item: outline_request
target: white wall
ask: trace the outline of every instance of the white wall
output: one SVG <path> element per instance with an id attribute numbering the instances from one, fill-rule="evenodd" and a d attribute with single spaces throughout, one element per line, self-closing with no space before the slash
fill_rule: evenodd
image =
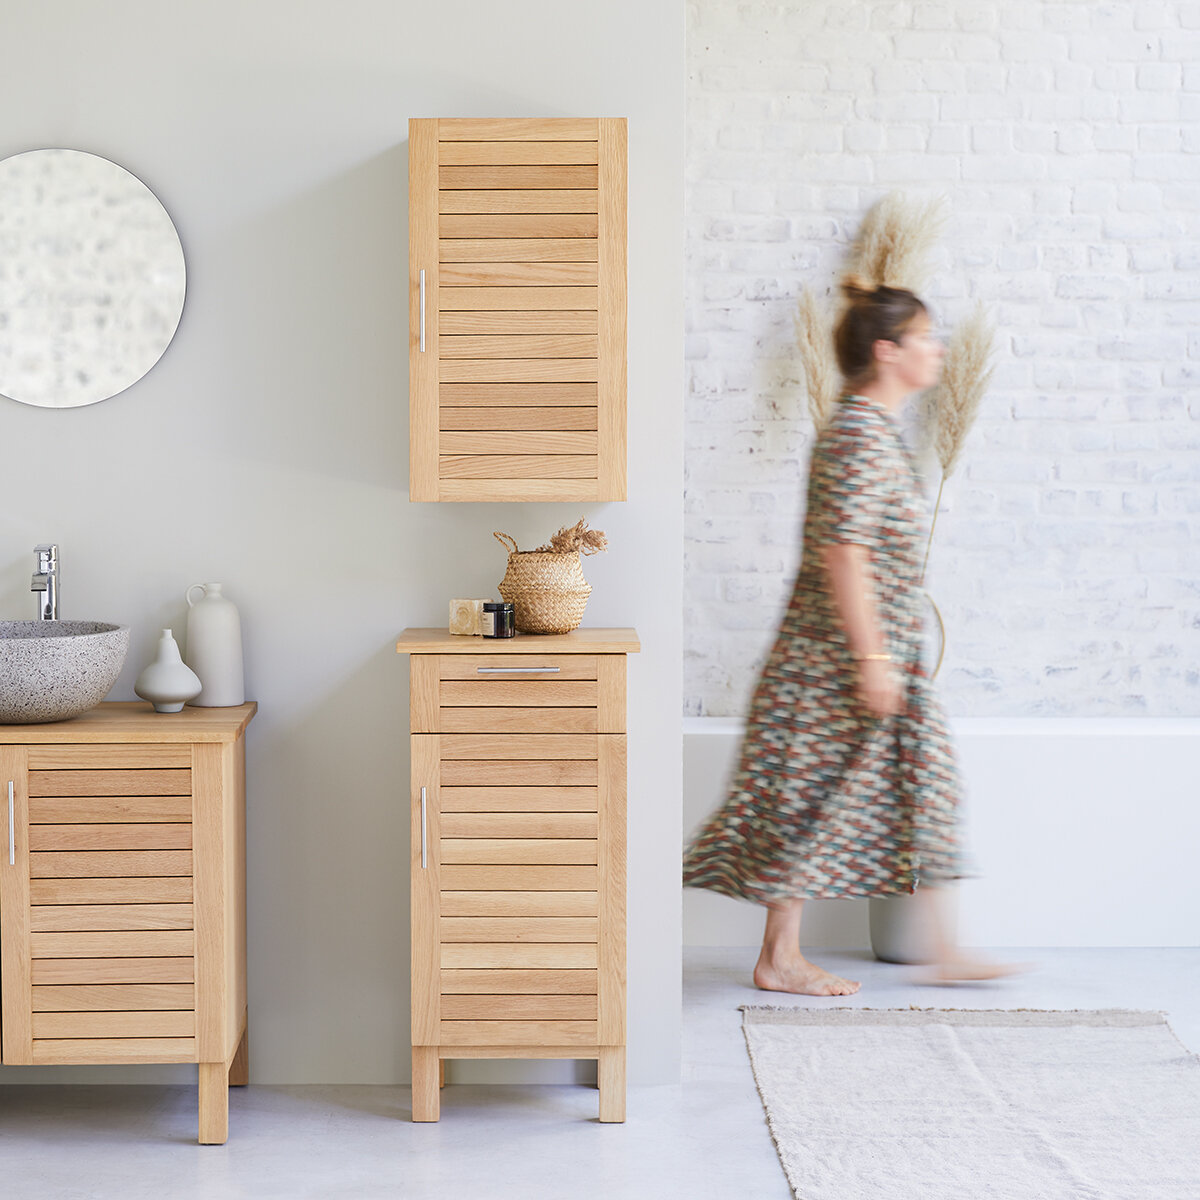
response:
<path id="1" fill-rule="evenodd" d="M 1183 0 L 943 0 L 813 0 L 767 3 L 692 0 L 688 7 L 686 612 L 685 713 L 695 716 L 740 716 L 794 574 L 809 432 L 792 318 L 801 285 L 827 289 L 868 205 L 893 188 L 946 197 L 949 218 L 931 296 L 939 322 L 951 327 L 981 298 L 999 320 L 998 370 L 946 500 L 931 563 L 932 584 L 949 624 L 951 653 L 943 679 L 949 711 L 962 716 L 1200 716 L 1200 680 L 1195 651 L 1200 603 L 1200 8 Z"/>
<path id="2" fill-rule="evenodd" d="M 533 544 L 582 514 L 610 536 L 611 551 L 586 562 L 593 589 L 587 624 L 637 626 L 646 647 L 630 669 L 630 1081 L 665 1082 L 678 1076 L 679 972 L 681 449 L 683 18 L 681 6 L 520 0 L 416 6 L 380 0 L 1 2 L 7 64 L 0 78 L 0 154 L 61 145 L 108 156 L 146 181 L 176 221 L 188 260 L 188 297 L 178 336 L 157 368 L 124 394 L 90 408 L 50 412 L 0 400 L 0 614 L 26 617 L 33 544 L 57 540 L 63 557 L 62 616 L 116 620 L 133 626 L 132 651 L 112 698 L 127 698 L 161 626 L 183 627 L 183 590 L 198 579 L 220 579 L 243 613 L 249 693 L 261 706 L 249 735 L 249 972 L 252 1078 L 261 1082 L 399 1082 L 408 1079 L 407 662 L 392 647 L 404 625 L 442 625 L 448 596 L 492 594 L 506 562 L 492 529 Z M 606 505 L 415 505 L 407 500 L 407 119 L 411 116 L 522 116 L 627 115 L 630 133 L 629 258 L 630 501 Z M 571 1078 L 569 1065 L 482 1068 L 508 1078 Z M 3 1078 L 65 1079 L 63 1072 L 4 1071 Z"/>
<path id="3" fill-rule="evenodd" d="M 965 944 L 992 947 L 1055 947 L 1196 946 L 1200 940 L 1200 896 L 1194 861 L 1200 833 L 1196 764 L 1200 721 L 1189 719 L 976 719 L 951 722 L 967 793 L 964 808 L 965 841 L 976 876 L 959 885 L 960 934 Z M 686 721 L 684 824 L 689 833 L 722 801 L 740 744 L 741 722 L 709 718 Z M 685 944 L 756 946 L 762 939 L 763 909 L 699 890 L 687 890 L 684 903 Z M 815 901 L 807 906 L 800 940 L 807 946 L 869 948 L 867 901 Z"/>

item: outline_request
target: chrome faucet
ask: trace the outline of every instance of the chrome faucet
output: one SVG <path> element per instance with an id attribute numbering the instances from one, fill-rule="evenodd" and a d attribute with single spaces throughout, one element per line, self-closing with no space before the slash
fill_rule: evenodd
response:
<path id="1" fill-rule="evenodd" d="M 37 558 L 37 571 L 32 577 L 31 590 L 37 600 L 37 620 L 57 620 L 59 588 L 58 569 L 58 544 L 41 544 L 33 548 Z"/>

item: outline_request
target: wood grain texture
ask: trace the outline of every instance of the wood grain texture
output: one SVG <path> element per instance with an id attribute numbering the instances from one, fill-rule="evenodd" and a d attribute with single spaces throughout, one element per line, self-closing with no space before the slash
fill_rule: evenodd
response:
<path id="1" fill-rule="evenodd" d="M 626 1040 L 626 861 L 626 738 L 620 734 L 600 737 L 600 796 L 598 858 L 600 881 L 600 993 L 599 1040 L 602 1045 L 623 1046 Z"/>
<path id="2" fill-rule="evenodd" d="M 594 735 L 499 733 L 444 735 L 441 740 L 441 756 L 443 763 L 460 760 L 552 760 L 567 759 L 571 760 L 594 759 L 598 757 L 598 738 Z"/>
<path id="3" fill-rule="evenodd" d="M 40 797 L 32 799 L 30 805 L 30 824 L 101 823 L 190 822 L 192 805 L 190 794 L 170 796 L 82 796 Z"/>
<path id="4" fill-rule="evenodd" d="M 148 745 L 136 743 L 106 745 L 60 745 L 34 746 L 30 748 L 28 764 L 31 770 L 81 769 L 188 768 L 191 763 L 191 744 Z"/>
<path id="5" fill-rule="evenodd" d="M 447 214 L 443 209 L 438 225 L 440 239 L 481 238 L 518 238 L 539 237 L 562 238 L 596 238 L 598 233 L 598 217 L 595 213 L 479 214 Z M 448 197 L 459 193 L 447 192 Z"/>
<path id="6" fill-rule="evenodd" d="M 36 1065 L 82 1065 L 160 1063 L 191 1063 L 196 1061 L 195 1038 L 149 1038 L 102 1038 L 43 1040 L 33 1044 L 32 1062 Z"/>
<path id="7" fill-rule="evenodd" d="M 598 951 L 595 943 L 539 943 L 523 944 L 501 943 L 443 943 L 440 952 L 442 969 L 585 969 L 594 970 L 598 968 Z"/>
<path id="8" fill-rule="evenodd" d="M 197 997 L 195 1034 L 200 1062 L 224 1061 L 229 1033 L 226 1023 L 226 989 L 231 980 L 226 979 L 227 931 L 224 918 L 226 904 L 232 901 L 227 895 L 223 862 L 232 849 L 228 843 L 223 808 L 229 800 L 222 760 L 222 746 L 194 747 L 193 754 L 193 811 L 195 846 L 193 882 Z"/>
<path id="9" fill-rule="evenodd" d="M 595 382 L 598 377 L 597 359 L 592 358 L 477 359 L 443 359 L 439 367 L 441 379 L 452 383 L 489 382 L 543 383 L 564 382 Z"/>
<path id="10" fill-rule="evenodd" d="M 200 1061 L 198 1072 L 198 1140 L 200 1144 L 225 1144 L 228 1136 L 228 1076 L 225 1060 L 217 1062 Z"/>
<path id="11" fill-rule="evenodd" d="M 600 326 L 599 373 L 600 398 L 600 493 L 605 500 L 624 500 L 627 496 L 627 189 L 627 128 L 625 119 L 605 119 L 600 121 L 600 225 L 599 246 Z"/>
<path id="12" fill-rule="evenodd" d="M 0 939 L 0 1056 L 8 1064 L 27 1064 L 32 1062 L 32 1010 L 31 933 L 30 929 L 28 823 L 27 750 L 19 746 L 0 746 L 0 775 L 13 783 L 15 845 L 11 846 L 14 862 L 10 866 L 6 852 L 0 862 L 0 918 L 3 922 Z M 7 829 L 2 844 L 9 850 Z"/>
<path id="13" fill-rule="evenodd" d="M 563 760 L 555 761 L 459 760 L 443 762 L 441 769 L 442 782 L 450 786 L 512 785 L 519 786 L 594 786 L 598 784 L 598 769 L 595 761 L 579 760 Z"/>
<path id="14" fill-rule="evenodd" d="M 442 944 L 499 942 L 504 943 L 586 943 L 598 941 L 598 920 L 594 917 L 451 917 L 443 916 L 440 923 Z"/>
<path id="15" fill-rule="evenodd" d="M 599 691 L 597 712 L 599 728 L 602 733 L 624 733 L 626 729 L 627 700 L 626 695 L 626 657 L 622 655 L 605 655 L 599 661 L 598 679 Z"/>
<path id="16" fill-rule="evenodd" d="M 487 656 L 499 664 L 512 655 L 549 655 L 635 653 L 641 649 L 636 629 L 582 626 L 567 634 L 519 635 L 511 639 L 495 639 L 486 649 Z M 480 655 L 480 645 L 473 640 L 449 635 L 444 628 L 411 627 L 402 631 L 397 640 L 397 652 L 402 653 L 431 653 L 443 655 Z"/>
<path id="17" fill-rule="evenodd" d="M 454 994 L 578 994 L 595 995 L 597 991 L 598 970 L 561 970 L 511 969 L 445 969 L 441 974 L 443 996 Z"/>
<path id="18" fill-rule="evenodd" d="M 33 1040 L 62 1038 L 75 1039 L 106 1038 L 189 1038 L 195 1036 L 196 1014 L 190 1011 L 142 1012 L 59 1012 L 33 1013 Z"/>
<path id="19" fill-rule="evenodd" d="M 477 1044 L 503 1044 L 515 1047 L 553 1043 L 566 1045 L 595 1043 L 597 1026 L 595 1021 L 513 1021 L 493 1020 L 471 1021 L 443 1021 L 440 1026 L 440 1042 L 443 1047 L 450 1047 Z"/>
<path id="20" fill-rule="evenodd" d="M 190 771 L 186 769 L 158 769 L 136 770 L 106 769 L 102 770 L 70 770 L 28 771 L 28 788 L 30 797 L 109 796 L 126 796 L 189 795 L 191 791 Z"/>
<path id="21" fill-rule="evenodd" d="M 449 190 L 441 192 L 439 196 L 440 213 L 444 216 L 458 214 L 594 214 L 598 212 L 598 197 L 595 191 L 583 189 L 487 189 L 479 191 Z"/>
<path id="22" fill-rule="evenodd" d="M 595 165 L 471 165 L 465 166 L 447 166 L 439 169 L 439 187 L 443 190 L 520 189 L 597 189 L 599 182 L 599 167 Z"/>
<path id="23" fill-rule="evenodd" d="M 32 825 L 29 830 L 29 844 L 31 851 L 150 850 L 187 850 L 192 848 L 192 827 L 190 823 L 116 823 L 94 824 L 76 823 L 57 825 Z"/>
<path id="24" fill-rule="evenodd" d="M 442 334 L 449 335 L 501 336 L 506 335 L 530 336 L 535 335 L 590 335 L 595 338 L 598 333 L 598 314 L 593 310 L 558 309 L 507 311 L 488 310 L 478 311 L 449 311 L 441 313 L 439 320 Z M 523 289 L 510 289 L 519 293 Z"/>
<path id="25" fill-rule="evenodd" d="M 410 856 L 411 962 L 411 1036 L 413 1045 L 435 1045 L 438 1039 L 439 1003 L 440 890 L 444 885 L 441 877 L 439 792 L 442 782 L 440 776 L 440 738 L 435 735 L 414 735 L 411 740 L 411 852 Z M 422 786 L 426 789 L 426 823 L 423 830 L 420 795 Z M 421 851 L 423 834 L 427 848 L 426 861 L 423 865 Z"/>
<path id="26" fill-rule="evenodd" d="M 195 951 L 195 939 L 192 931 L 105 931 L 70 933 L 39 933 L 30 935 L 30 950 L 32 958 L 94 958 L 191 957 Z"/>
<path id="27" fill-rule="evenodd" d="M 113 851 L 43 852 L 30 854 L 30 878 L 142 877 L 163 876 L 191 876 L 193 866 L 193 852 L 182 850 L 170 851 Z"/>
<path id="28" fill-rule="evenodd" d="M 597 841 L 589 839 L 536 839 L 532 838 L 448 839 L 442 838 L 440 845 L 440 859 L 444 864 L 547 865 L 593 865 L 597 863 Z"/>
<path id="29" fill-rule="evenodd" d="M 490 995 L 450 994 L 441 998 L 443 1021 L 530 1020 L 580 1020 L 593 1022 L 597 1021 L 597 1001 L 594 995 Z"/>
<path id="30" fill-rule="evenodd" d="M 439 421 L 444 438 L 447 431 L 486 430 L 530 430 L 534 431 L 565 430 L 596 431 L 598 424 L 597 409 L 590 407 L 507 407 L 473 408 L 442 406 L 439 411 Z M 597 447 L 593 444 L 589 449 L 594 451 Z"/>
<path id="31" fill-rule="evenodd" d="M 597 454 L 598 436 L 596 432 L 577 431 L 529 430 L 510 431 L 494 430 L 486 432 L 464 431 L 444 431 L 441 435 L 441 448 L 446 455 L 515 455 L 524 457 L 534 455 L 585 455 L 593 457 Z"/>
<path id="32" fill-rule="evenodd" d="M 192 904 L 193 886 L 189 876 L 139 878 L 123 877 L 99 878 L 33 879 L 30 883 L 30 903 L 36 905 Z"/>
<path id="33" fill-rule="evenodd" d="M 493 165 L 554 165 L 569 164 L 596 165 L 599 161 L 599 149 L 597 139 L 588 140 L 522 141 L 440 141 L 438 163 L 443 166 Z"/>
<path id="34" fill-rule="evenodd" d="M 117 930 L 187 930 L 193 928 L 193 905 L 189 903 L 173 904 L 148 904 L 123 903 L 107 905 L 34 905 L 31 909 L 30 929 L 33 933 L 52 932 L 75 932 Z"/>
<path id="35" fill-rule="evenodd" d="M 71 720 L 49 724 L 0 726 L 0 744 L 25 746 L 99 744 L 109 743 L 138 744 L 233 742 L 241 735 L 257 709 L 255 702 L 227 708 L 186 708 L 181 712 L 168 717 L 154 712 L 152 705 L 143 701 L 130 702 L 106 702 Z"/>
<path id="36" fill-rule="evenodd" d="M 540 293 L 549 288 L 584 288 L 598 292 L 599 268 L 597 261 L 558 262 L 466 262 L 444 263 L 439 269 L 439 288 L 501 288 L 508 290 L 524 287 L 535 288 Z M 545 304 L 545 295 L 539 295 L 537 307 L 556 307 Z"/>
<path id="37" fill-rule="evenodd" d="M 444 361 L 454 359 L 481 360 L 491 359 L 512 360 L 556 359 L 595 359 L 598 352 L 598 339 L 595 335 L 562 333 L 535 335 L 442 335 L 439 339 L 439 356 Z"/>
<path id="38" fill-rule="evenodd" d="M 593 455 L 544 454 L 510 455 L 443 456 L 439 461 L 442 478 L 459 480 L 510 479 L 525 481 L 532 479 L 554 479 L 558 480 L 595 479 L 598 471 L 597 458 Z"/>
<path id="39" fill-rule="evenodd" d="M 553 406 L 594 408 L 597 403 L 597 384 L 593 382 L 577 383 L 543 383 L 539 384 L 489 383 L 442 384 L 439 393 L 442 407 L 473 407 L 478 408 L 526 406 L 543 408 Z"/>
<path id="40" fill-rule="evenodd" d="M 581 812 L 492 812 L 442 813 L 441 834 L 443 838 L 584 838 L 595 839 L 598 835 L 599 818 L 597 813 Z"/>
<path id="41" fill-rule="evenodd" d="M 596 500 L 600 497 L 596 479 L 546 479 L 524 480 L 516 478 L 482 480 L 472 479 L 442 480 L 440 499 L 446 502 L 478 502 L 480 488 L 486 486 L 486 492 L 491 502 L 565 502 L 576 503 Z"/>
<path id="42" fill-rule="evenodd" d="M 446 891 L 496 890 L 501 891 L 556 890 L 596 891 L 600 883 L 596 865 L 498 865 L 444 864 L 441 869 L 441 886 Z"/>
<path id="43" fill-rule="evenodd" d="M 533 238 L 439 238 L 439 263 L 501 263 L 505 264 L 528 263 L 596 263 L 598 259 L 597 238 L 564 238 L 537 237 Z"/>
<path id="44" fill-rule="evenodd" d="M 32 985 L 133 984 L 165 984 L 194 982 L 194 957 L 189 957 L 37 959 L 32 962 Z"/>
<path id="45" fill-rule="evenodd" d="M 438 658 L 430 655 L 413 655 L 410 661 L 410 731 L 414 733 L 438 733 L 440 722 L 440 684 L 438 676 Z"/>
<path id="46" fill-rule="evenodd" d="M 598 788 L 585 786 L 533 787 L 512 786 L 502 787 L 484 785 L 472 787 L 441 787 L 441 811 L 443 815 L 451 813 L 480 813 L 577 812 L 594 813 L 598 811 Z"/>
<path id="47" fill-rule="evenodd" d="M 546 733 L 595 733 L 599 731 L 597 709 L 566 707 L 469 707 L 461 708 L 445 707 L 440 709 L 437 719 L 439 730 L 444 733 L 519 733 L 523 732 Z"/>
<path id="48" fill-rule="evenodd" d="M 431 1045 L 413 1043 L 412 1052 L 412 1121 L 417 1122 L 433 1122 L 438 1120 L 440 1115 L 440 1074 L 437 1044 Z"/>
<path id="49" fill-rule="evenodd" d="M 599 1118 L 601 1123 L 623 1123 L 626 1118 L 626 1047 L 600 1046 L 598 1057 Z"/>
<path id="50" fill-rule="evenodd" d="M 544 654 L 526 641 L 518 653 L 506 653 L 501 657 L 488 645 L 487 653 L 476 653 L 471 647 L 462 655 L 441 655 L 438 662 L 439 677 L 443 680 L 458 681 L 476 680 L 483 683 L 498 684 L 511 681 L 540 684 L 556 684 L 563 681 L 596 680 L 599 676 L 599 661 L 593 653 L 567 654 L 555 653 L 556 647 L 547 647 Z"/>
<path id="51" fill-rule="evenodd" d="M 598 893 L 571 891 L 442 891 L 440 895 L 440 912 L 442 917 L 597 917 L 599 912 Z"/>
<path id="52" fill-rule="evenodd" d="M 74 985 L 34 985 L 33 990 L 33 1012 L 71 1012 L 104 1011 L 129 1012 L 143 1010 L 194 1010 L 195 988 L 191 983 L 179 984 L 96 984 Z"/>
<path id="53" fill-rule="evenodd" d="M 438 340 L 439 268 L 438 229 L 438 121 L 427 119 L 409 119 L 409 347 L 410 499 L 417 502 L 438 500 L 438 442 L 437 413 L 439 374 Z M 421 351 L 420 271 L 425 270 L 425 351 Z"/>
<path id="54" fill-rule="evenodd" d="M 438 136 L 441 141 L 517 141 L 594 140 L 598 137 L 599 123 L 598 118 L 443 118 L 438 123 Z"/>

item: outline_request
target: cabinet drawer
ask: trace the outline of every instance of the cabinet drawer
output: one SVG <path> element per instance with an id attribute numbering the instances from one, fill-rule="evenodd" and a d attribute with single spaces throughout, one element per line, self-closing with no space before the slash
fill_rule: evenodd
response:
<path id="1" fill-rule="evenodd" d="M 580 680 L 597 680 L 599 676 L 598 655 L 524 655 L 495 653 L 483 655 L 438 655 L 438 671 L 440 680 L 488 682 L 538 681 L 549 682 Z"/>

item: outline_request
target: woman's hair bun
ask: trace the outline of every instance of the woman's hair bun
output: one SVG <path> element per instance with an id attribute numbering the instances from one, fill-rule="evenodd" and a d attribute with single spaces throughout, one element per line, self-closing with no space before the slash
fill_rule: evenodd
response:
<path id="1" fill-rule="evenodd" d="M 850 302 L 854 303 L 873 298 L 878 290 L 870 281 L 860 274 L 851 272 L 845 275 L 841 282 L 841 289 L 843 293 Z"/>

